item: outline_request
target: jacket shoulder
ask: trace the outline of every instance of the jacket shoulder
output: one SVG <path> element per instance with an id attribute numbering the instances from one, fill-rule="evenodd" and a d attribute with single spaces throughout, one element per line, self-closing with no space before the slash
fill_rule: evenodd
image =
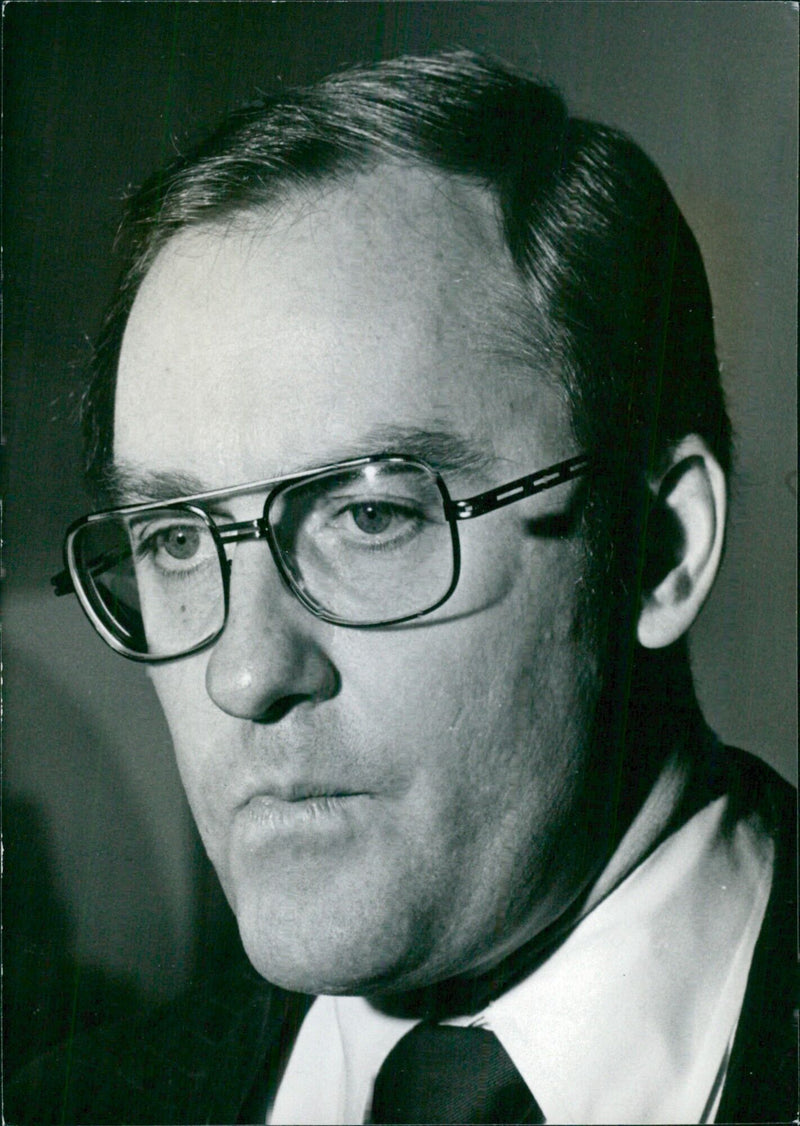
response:
<path id="1" fill-rule="evenodd" d="M 198 985 L 173 1002 L 137 1017 L 76 1038 L 28 1065 L 4 1092 L 4 1120 L 14 1126 L 25 1123 L 152 1124 L 235 1122 L 252 1088 L 272 1062 L 276 1069 L 290 1028 L 298 1024 L 307 1005 L 304 999 L 271 986 L 251 970 L 237 967 L 236 973 L 222 976 L 212 985 Z"/>

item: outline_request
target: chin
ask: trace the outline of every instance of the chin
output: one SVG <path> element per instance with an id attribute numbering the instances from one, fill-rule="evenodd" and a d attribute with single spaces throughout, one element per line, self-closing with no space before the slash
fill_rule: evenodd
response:
<path id="1" fill-rule="evenodd" d="M 312 995 L 361 995 L 387 988 L 386 981 L 394 983 L 397 972 L 376 969 L 372 959 L 363 956 L 363 951 L 358 959 L 340 956 L 340 951 L 331 951 L 320 947 L 303 955 L 297 950 L 283 950 L 273 945 L 266 951 L 263 943 L 250 943 L 243 937 L 243 944 L 248 957 L 258 973 L 272 984 L 290 991 Z"/>
<path id="2" fill-rule="evenodd" d="M 257 972 L 272 984 L 291 991 L 309 994 L 363 994 L 392 987 L 425 972 L 419 962 L 425 958 L 406 939 L 404 929 L 397 919 L 385 920 L 359 915 L 357 906 L 347 910 L 347 917 L 335 917 L 333 908 L 323 918 L 320 911 L 309 910 L 303 917 L 296 908 L 279 920 L 273 911 L 267 919 L 260 910 L 252 914 L 240 910 L 238 917 L 239 932 L 245 952 Z"/>

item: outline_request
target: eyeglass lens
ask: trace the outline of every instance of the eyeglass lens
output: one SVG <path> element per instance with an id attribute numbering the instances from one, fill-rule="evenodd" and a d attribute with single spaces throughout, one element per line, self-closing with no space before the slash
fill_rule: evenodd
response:
<path id="1" fill-rule="evenodd" d="M 267 515 L 274 553 L 287 581 L 306 605 L 321 616 L 349 625 L 381 624 L 414 616 L 432 608 L 448 594 L 454 577 L 453 533 L 446 518 L 438 479 L 422 465 L 388 460 L 334 471 L 284 487 L 274 495 Z M 73 543 L 73 555 L 85 596 L 104 626 L 126 650 L 156 660 L 188 653 L 219 633 L 225 621 L 225 586 L 222 555 L 210 523 L 201 513 L 180 506 L 147 510 L 139 514 L 111 514 L 82 526 Z M 233 543 L 224 547 L 231 560 L 241 545 Z"/>

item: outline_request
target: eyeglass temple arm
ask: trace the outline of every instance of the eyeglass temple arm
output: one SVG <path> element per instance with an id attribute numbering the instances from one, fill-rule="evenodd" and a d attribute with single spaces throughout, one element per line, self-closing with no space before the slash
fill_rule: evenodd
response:
<path id="1" fill-rule="evenodd" d="M 589 457 L 581 455 L 567 460 L 549 468 L 530 475 L 525 476 L 469 498 L 451 502 L 448 511 L 448 517 L 463 520 L 475 518 L 506 505 L 556 486 L 586 473 L 591 465 Z"/>
<path id="2" fill-rule="evenodd" d="M 55 576 L 51 578 L 50 582 L 56 596 L 64 596 L 75 592 L 73 581 L 68 571 L 64 569 Z"/>
<path id="3" fill-rule="evenodd" d="M 132 553 L 128 550 L 117 549 L 103 553 L 92 560 L 88 567 L 89 573 L 93 575 L 98 574 L 109 567 L 122 561 Z M 74 584 L 68 569 L 64 569 L 50 580 L 55 596 L 64 596 L 75 592 Z"/>

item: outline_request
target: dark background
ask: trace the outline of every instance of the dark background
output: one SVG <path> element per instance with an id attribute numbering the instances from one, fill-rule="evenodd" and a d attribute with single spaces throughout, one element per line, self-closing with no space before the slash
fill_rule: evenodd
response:
<path id="1" fill-rule="evenodd" d="M 306 81 L 344 63 L 457 45 L 482 48 L 560 86 L 574 110 L 627 130 L 661 166 L 704 250 L 716 309 L 718 345 L 740 450 L 728 551 L 720 582 L 694 633 L 693 652 L 700 693 L 709 720 L 725 740 L 746 746 L 793 777 L 796 751 L 795 558 L 797 5 L 785 3 L 452 3 L 10 3 L 4 9 L 4 250 L 6 679 L 4 764 L 6 1068 L 72 1028 L 162 998 L 234 955 L 230 924 L 188 817 L 164 729 L 142 670 L 110 655 L 85 624 L 73 599 L 53 600 L 47 579 L 60 565 L 60 541 L 66 524 L 83 511 L 75 405 L 85 361 L 117 269 L 111 250 L 122 194 L 231 107 L 261 90 Z"/>

